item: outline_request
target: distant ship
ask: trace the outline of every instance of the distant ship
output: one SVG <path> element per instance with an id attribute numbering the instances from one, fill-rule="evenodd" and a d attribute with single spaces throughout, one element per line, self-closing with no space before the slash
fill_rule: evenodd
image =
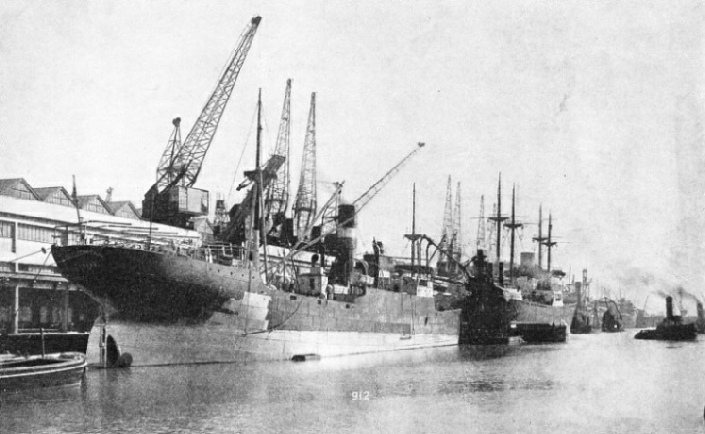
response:
<path id="1" fill-rule="evenodd" d="M 552 221 L 549 215 L 548 235 L 545 239 L 542 235 L 542 223 L 539 224 L 539 233 L 536 239 L 540 245 L 548 246 L 548 270 L 541 270 L 541 247 L 539 247 L 539 266 L 527 267 L 523 266 L 516 270 L 514 266 L 514 232 L 523 225 L 517 222 L 515 216 L 515 192 L 513 188 L 511 217 L 507 218 L 501 215 L 501 177 L 498 188 L 497 214 L 489 218 L 497 223 L 496 231 L 498 235 L 496 243 L 498 268 L 497 273 L 500 286 L 504 286 L 505 277 L 503 264 L 499 261 L 501 241 L 499 236 L 503 226 L 511 230 L 509 276 L 508 283 L 518 294 L 510 301 L 514 314 L 513 322 L 520 329 L 532 330 L 537 327 L 542 328 L 546 325 L 566 327 L 570 326 L 577 303 L 564 303 L 563 287 L 552 283 L 553 274 L 551 270 L 551 249 L 555 244 L 552 238 Z M 539 209 L 539 221 L 543 220 Z"/>
<path id="2" fill-rule="evenodd" d="M 535 323 L 561 325 L 570 326 L 577 304 L 575 303 L 564 303 L 562 291 L 554 289 L 548 284 L 539 284 L 533 292 L 536 297 L 523 298 L 522 300 L 514 302 L 517 310 L 517 315 L 516 320 L 517 324 Z"/>

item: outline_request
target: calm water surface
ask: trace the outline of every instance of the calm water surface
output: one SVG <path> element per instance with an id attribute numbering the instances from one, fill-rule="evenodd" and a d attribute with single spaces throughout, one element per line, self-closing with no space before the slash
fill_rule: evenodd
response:
<path id="1" fill-rule="evenodd" d="M 565 344 L 448 348 L 340 358 L 300 363 L 288 362 L 245 365 L 211 365 L 88 371 L 83 385 L 1 396 L 0 433 L 78 433 L 305 432 L 430 432 L 591 433 L 703 432 L 703 409 L 705 405 L 705 336 L 696 342 L 678 343 L 634 340 L 634 330 L 619 334 L 571 335 Z"/>

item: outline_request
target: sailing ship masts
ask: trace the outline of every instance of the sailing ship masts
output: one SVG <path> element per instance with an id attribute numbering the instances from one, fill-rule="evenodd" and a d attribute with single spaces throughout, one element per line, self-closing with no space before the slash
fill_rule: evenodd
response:
<path id="1" fill-rule="evenodd" d="M 258 94 L 257 115 L 256 153 L 255 160 L 255 168 L 254 183 L 255 193 L 253 196 L 251 232 L 251 253 L 252 257 L 251 262 L 251 267 L 254 267 L 255 271 L 259 273 L 259 254 L 260 222 L 261 215 L 260 208 L 261 189 L 260 176 L 261 131 L 262 131 L 261 120 L 261 87 Z"/>
<path id="2" fill-rule="evenodd" d="M 497 229 L 496 240 L 496 244 L 497 264 L 501 263 L 501 228 L 502 224 L 501 213 L 501 173 L 499 174 L 498 193 L 498 202 L 496 219 Z"/>
<path id="3" fill-rule="evenodd" d="M 512 206 L 511 225 L 510 229 L 511 229 L 510 257 L 510 281 L 513 282 L 514 278 L 514 265 L 515 243 L 515 231 L 516 227 L 515 212 L 515 186 L 513 186 L 512 195 Z"/>
<path id="4" fill-rule="evenodd" d="M 255 212 L 253 224 L 253 229 L 257 231 L 260 226 L 260 221 L 259 199 L 261 186 L 259 182 L 260 180 L 259 174 L 260 168 L 261 136 L 262 129 L 261 124 L 261 87 L 259 91 L 257 109 L 257 120 L 256 143 L 256 151 L 255 172 L 256 170 L 255 179 L 255 189 L 256 187 L 255 196 Z"/>
<path id="5" fill-rule="evenodd" d="M 542 236 L 542 207 L 540 204 L 539 211 L 538 234 L 538 268 L 541 269 L 542 265 L 542 241 L 543 243 Z"/>
<path id="6" fill-rule="evenodd" d="M 415 230 L 416 194 L 415 183 L 413 184 L 412 203 L 412 228 L 411 251 L 411 263 L 412 273 L 415 272 L 415 267 L 416 243 L 415 237 L 416 233 Z"/>
<path id="7" fill-rule="evenodd" d="M 547 271 L 550 272 L 551 270 L 551 261 L 552 233 L 552 216 L 553 215 L 549 214 L 548 236 L 548 243 L 547 247 L 548 251 L 547 260 Z"/>

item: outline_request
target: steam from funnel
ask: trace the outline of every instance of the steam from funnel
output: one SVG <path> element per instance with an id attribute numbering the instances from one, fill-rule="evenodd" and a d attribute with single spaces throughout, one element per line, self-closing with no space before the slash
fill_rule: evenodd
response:
<path id="1" fill-rule="evenodd" d="M 697 295 L 690 292 L 683 287 L 682 286 L 678 286 L 676 290 L 676 294 L 680 297 L 681 300 L 685 300 L 687 299 L 697 302 L 695 303 L 700 303 L 703 299 Z"/>

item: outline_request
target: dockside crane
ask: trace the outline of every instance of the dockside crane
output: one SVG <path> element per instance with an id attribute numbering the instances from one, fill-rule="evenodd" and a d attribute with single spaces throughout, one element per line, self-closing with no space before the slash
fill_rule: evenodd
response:
<path id="1" fill-rule="evenodd" d="M 307 240 L 311 238 L 311 231 L 306 232 L 306 228 L 310 226 L 311 220 L 316 214 L 317 210 L 317 186 L 316 163 L 316 131 L 315 110 L 316 94 L 312 93 L 307 127 L 304 146 L 303 150 L 300 180 L 293 210 L 295 221 L 296 235 L 299 240 Z"/>
<path id="2" fill-rule="evenodd" d="M 275 227 L 283 223 L 285 213 L 289 204 L 290 174 L 289 152 L 290 146 L 290 112 L 291 84 L 292 80 L 288 79 L 286 83 L 285 94 L 280 124 L 278 134 L 276 146 L 274 154 L 285 158 L 284 164 L 279 169 L 274 180 L 272 182 L 266 192 L 265 207 L 265 214 L 268 220 L 272 220 Z"/>
<path id="3" fill-rule="evenodd" d="M 453 223 L 452 187 L 452 179 L 449 175 L 447 184 L 445 205 L 444 208 L 443 223 L 439 245 L 439 251 L 444 252 L 448 251 L 452 251 L 453 232 L 454 228 Z M 437 263 L 437 267 L 439 274 L 447 275 L 449 272 L 449 260 L 444 253 L 440 253 Z"/>
<path id="4" fill-rule="evenodd" d="M 457 263 L 459 263 L 463 254 L 462 243 L 462 223 L 461 188 L 461 184 L 459 181 L 457 185 L 453 216 L 453 230 L 451 244 L 451 250 Z"/>
<path id="5" fill-rule="evenodd" d="M 212 94 L 203 108 L 202 112 L 183 142 L 181 142 L 180 117 L 173 120 L 174 129 L 156 172 L 156 182 L 145 195 L 143 202 L 143 218 L 156 222 L 182 227 L 188 227 L 190 218 L 208 214 L 209 196 L 207 191 L 193 188 L 201 170 L 203 161 L 215 134 L 221 117 L 233 90 L 237 78 L 246 58 L 262 17 L 257 16 L 252 19 L 239 38 L 235 51 L 222 74 Z"/>

